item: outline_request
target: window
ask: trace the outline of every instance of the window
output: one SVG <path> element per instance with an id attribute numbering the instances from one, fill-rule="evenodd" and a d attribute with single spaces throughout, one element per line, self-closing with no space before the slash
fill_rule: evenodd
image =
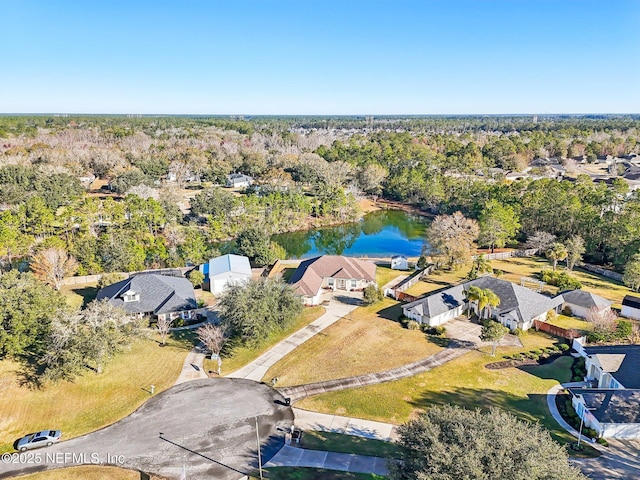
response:
<path id="1" fill-rule="evenodd" d="M 327 283 L 329 287 L 333 287 L 334 285 L 334 279 L 332 278 L 328 278 L 328 279 Z"/>
<path id="2" fill-rule="evenodd" d="M 139 301 L 140 299 L 140 294 L 136 292 L 128 291 L 123 296 L 123 300 L 125 303 Z"/>
<path id="3" fill-rule="evenodd" d="M 351 281 L 351 288 L 356 288 L 357 286 L 357 280 L 353 279 Z"/>

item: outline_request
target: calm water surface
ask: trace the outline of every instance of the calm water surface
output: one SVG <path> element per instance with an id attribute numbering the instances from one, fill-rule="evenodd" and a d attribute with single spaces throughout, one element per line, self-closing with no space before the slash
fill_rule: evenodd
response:
<path id="1" fill-rule="evenodd" d="M 425 231 L 428 224 L 425 218 L 397 210 L 384 210 L 367 214 L 361 221 L 354 223 L 305 231 L 280 234 L 272 236 L 272 240 L 284 247 L 287 252 L 289 258 L 307 258 L 324 254 L 355 256 L 384 257 L 401 254 L 411 257 L 416 257 L 420 255 L 425 243 Z"/>

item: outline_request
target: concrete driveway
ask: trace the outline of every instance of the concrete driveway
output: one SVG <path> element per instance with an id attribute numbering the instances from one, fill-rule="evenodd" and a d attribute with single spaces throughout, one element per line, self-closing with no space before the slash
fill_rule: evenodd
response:
<path id="1" fill-rule="evenodd" d="M 134 469 L 168 478 L 179 478 L 185 464 L 188 479 L 239 479 L 257 469 L 256 416 L 258 420 L 263 463 L 267 462 L 284 444 L 284 433 L 293 424 L 293 411 L 284 405 L 284 400 L 280 394 L 269 386 L 246 380 L 221 378 L 197 380 L 178 385 L 152 398 L 133 414 L 106 428 L 50 447 L 15 455 L 9 463 L 4 456 L 0 465 L 0 479 L 43 470 L 82 464 L 109 464 Z"/>
<path id="2" fill-rule="evenodd" d="M 476 323 L 471 322 L 464 317 L 457 317 L 444 324 L 448 337 L 456 341 L 463 343 L 470 342 L 478 346 L 490 345 L 490 343 L 481 341 L 480 338 L 482 326 Z M 513 346 L 522 347 L 520 340 L 515 335 L 507 334 L 502 340 L 499 345 L 502 346 Z"/>
<path id="3" fill-rule="evenodd" d="M 623 440 L 609 439 L 609 448 L 600 448 L 603 453 L 600 457 L 589 459 L 572 459 L 572 463 L 578 465 L 582 471 L 590 478 L 596 480 L 619 479 L 631 479 L 640 478 L 640 440 Z"/>

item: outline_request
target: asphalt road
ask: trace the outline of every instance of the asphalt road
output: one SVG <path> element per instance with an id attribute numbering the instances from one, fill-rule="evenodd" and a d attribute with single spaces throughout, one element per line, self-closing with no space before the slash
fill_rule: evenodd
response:
<path id="1" fill-rule="evenodd" d="M 237 479 L 257 469 L 256 416 L 259 426 L 262 460 L 264 464 L 284 445 L 284 433 L 293 423 L 293 411 L 285 406 L 283 397 L 271 387 L 248 380 L 221 378 L 196 380 L 178 385 L 152 398 L 133 414 L 104 429 L 48 447 L 14 455 L 8 462 L 5 456 L 0 463 L 0 479 L 43 470 L 82 464 L 107 464 L 125 467 L 170 478 L 179 478 L 185 465 L 188 479 Z"/>

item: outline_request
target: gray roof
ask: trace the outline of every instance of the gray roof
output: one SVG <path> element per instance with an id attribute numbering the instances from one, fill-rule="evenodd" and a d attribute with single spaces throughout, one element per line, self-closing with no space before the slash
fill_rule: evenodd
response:
<path id="1" fill-rule="evenodd" d="M 612 376 L 627 389 L 640 389 L 640 345 L 614 345 L 612 346 L 602 346 L 584 347 L 585 353 L 589 356 L 598 356 L 598 359 L 604 368 L 613 366 L 611 360 L 615 354 L 619 360 L 615 361 L 616 369 L 608 368 Z"/>
<path id="2" fill-rule="evenodd" d="M 465 297 L 462 285 L 456 286 L 404 305 L 403 308 L 412 310 L 424 317 L 432 318 L 465 304 Z"/>
<path id="3" fill-rule="evenodd" d="M 586 406 L 594 416 L 600 423 L 640 423 L 640 390 L 636 389 L 591 389 L 587 388 L 583 389 L 568 389 L 574 395 L 582 395 Z"/>
<path id="4" fill-rule="evenodd" d="M 522 322 L 528 321 L 553 308 L 556 304 L 552 299 L 531 290 L 508 281 L 486 276 L 465 283 L 428 296 L 404 306 L 403 308 L 410 308 L 427 317 L 432 317 L 453 309 L 465 302 L 465 293 L 472 285 L 484 289 L 491 289 L 500 299 L 500 304 L 494 310 L 495 316 L 510 314 Z"/>
<path id="5" fill-rule="evenodd" d="M 190 281 L 184 278 L 153 274 L 139 274 L 108 286 L 100 290 L 97 295 L 97 300 L 108 299 L 111 304 L 124 310 L 129 313 L 146 313 L 159 314 L 198 308 L 193 287 Z M 123 297 L 127 291 L 132 291 L 140 294 L 140 301 L 124 302 Z"/>
<path id="6" fill-rule="evenodd" d="M 231 254 L 221 256 L 209 259 L 208 274 L 210 278 L 221 274 L 232 273 L 244 275 L 251 277 L 252 273 L 250 263 L 248 257 Z"/>
<path id="7" fill-rule="evenodd" d="M 600 309 L 612 306 L 612 302 L 602 297 L 587 291 L 581 290 L 574 290 L 572 291 L 564 292 L 561 294 L 564 303 L 570 304 L 586 308 L 590 308 L 594 306 L 598 307 Z"/>

